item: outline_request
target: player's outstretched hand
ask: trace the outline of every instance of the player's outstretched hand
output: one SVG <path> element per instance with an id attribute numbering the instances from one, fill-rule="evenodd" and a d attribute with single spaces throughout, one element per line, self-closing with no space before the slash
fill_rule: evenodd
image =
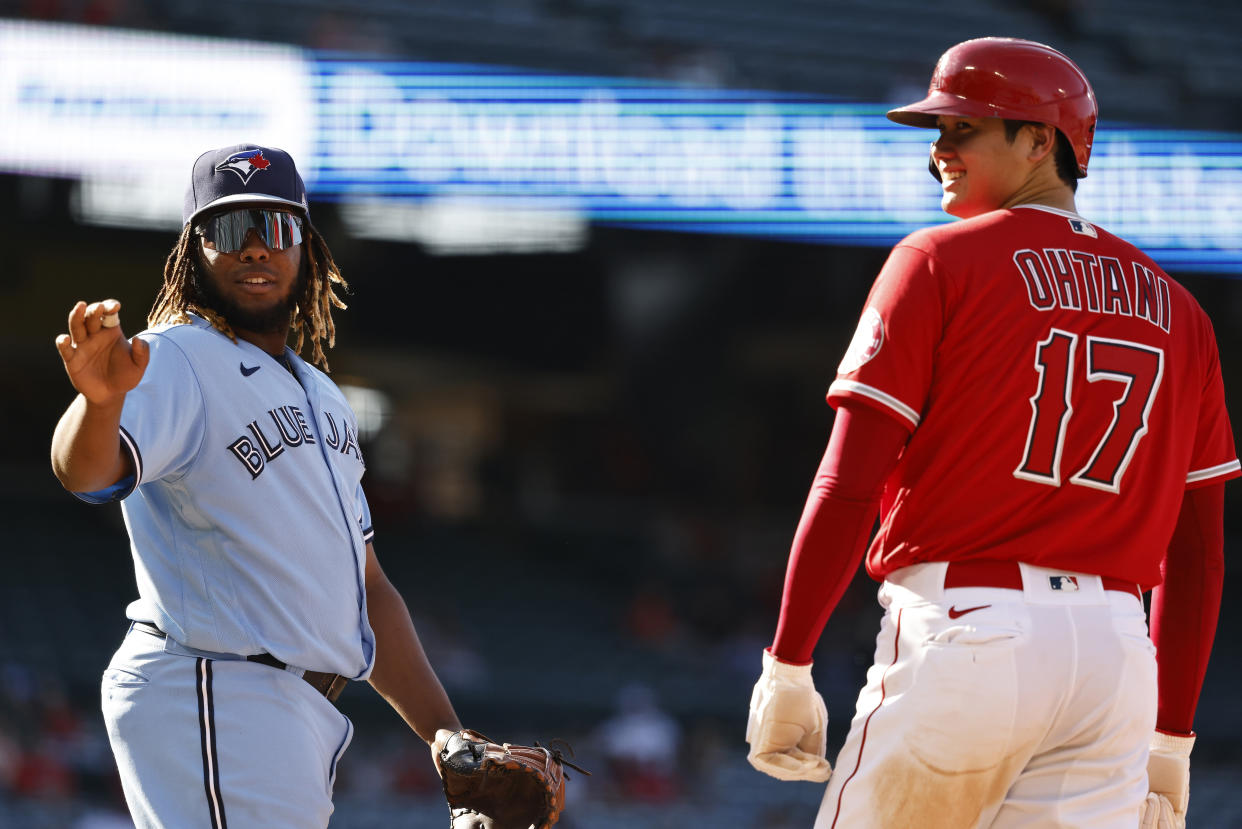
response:
<path id="1" fill-rule="evenodd" d="M 1149 794 L 1143 806 L 1140 821 L 1140 829 L 1185 829 L 1189 797 L 1189 758 L 1196 736 L 1179 736 L 1156 732 L 1151 740 L 1148 767 Z"/>
<path id="2" fill-rule="evenodd" d="M 814 688 L 810 665 L 800 666 L 780 662 L 766 649 L 763 654 L 763 672 L 752 693 L 746 736 L 750 749 L 747 760 L 757 769 L 777 779 L 826 782 L 833 770 L 825 757 L 828 716 L 823 698 Z"/>
<path id="3" fill-rule="evenodd" d="M 120 302 L 112 298 L 93 303 L 77 302 L 68 314 L 68 334 L 60 334 L 55 341 L 71 383 L 89 402 L 101 405 L 114 402 L 136 386 L 144 374 L 149 358 L 149 346 L 140 339 L 126 340 L 119 323 Z"/>

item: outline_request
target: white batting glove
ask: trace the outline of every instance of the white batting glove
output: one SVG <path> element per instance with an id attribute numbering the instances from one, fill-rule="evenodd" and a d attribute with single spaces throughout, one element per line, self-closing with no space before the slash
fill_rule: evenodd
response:
<path id="1" fill-rule="evenodd" d="M 765 649 L 763 656 L 763 672 L 752 693 L 746 736 L 750 749 L 747 759 L 756 769 L 778 779 L 824 782 L 829 779 L 833 768 L 825 758 L 828 715 L 823 698 L 815 689 L 811 675 L 811 665 L 798 666 L 780 662 Z"/>
<path id="2" fill-rule="evenodd" d="M 1149 793 L 1141 811 L 1140 829 L 1184 829 L 1189 797 L 1189 759 L 1195 736 L 1182 737 L 1156 732 L 1151 740 L 1148 767 Z"/>

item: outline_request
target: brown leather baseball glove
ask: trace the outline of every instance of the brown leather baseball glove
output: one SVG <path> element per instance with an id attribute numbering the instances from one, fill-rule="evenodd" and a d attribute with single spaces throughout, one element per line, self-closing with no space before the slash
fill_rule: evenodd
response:
<path id="1" fill-rule="evenodd" d="M 451 735 L 434 758 L 441 777 L 451 816 L 451 829 L 547 829 L 557 822 L 564 808 L 565 764 L 585 774 L 589 773 L 565 759 L 560 751 L 536 745 L 532 747 L 497 743 L 473 730 L 462 730 Z"/>

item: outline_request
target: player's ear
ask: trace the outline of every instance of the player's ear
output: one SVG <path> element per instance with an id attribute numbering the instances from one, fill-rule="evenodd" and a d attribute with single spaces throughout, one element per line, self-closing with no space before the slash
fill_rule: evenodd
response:
<path id="1" fill-rule="evenodd" d="M 1039 163 L 1046 157 L 1051 156 L 1055 158 L 1055 152 L 1057 133 L 1056 128 L 1049 124 L 1037 123 L 1023 125 L 1022 131 L 1027 133 L 1031 142 L 1028 158 L 1034 163 Z"/>

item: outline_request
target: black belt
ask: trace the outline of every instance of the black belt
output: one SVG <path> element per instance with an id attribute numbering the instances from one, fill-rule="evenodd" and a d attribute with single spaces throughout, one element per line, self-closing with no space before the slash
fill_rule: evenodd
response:
<path id="1" fill-rule="evenodd" d="M 302 678 L 318 692 L 334 704 L 348 681 L 346 677 L 338 674 L 306 670 L 302 673 Z M 288 668 L 287 664 L 267 653 L 245 656 L 246 661 L 254 662 L 282 670 Z M 160 638 L 167 638 L 167 634 L 153 624 L 135 620 L 132 627 Z"/>

